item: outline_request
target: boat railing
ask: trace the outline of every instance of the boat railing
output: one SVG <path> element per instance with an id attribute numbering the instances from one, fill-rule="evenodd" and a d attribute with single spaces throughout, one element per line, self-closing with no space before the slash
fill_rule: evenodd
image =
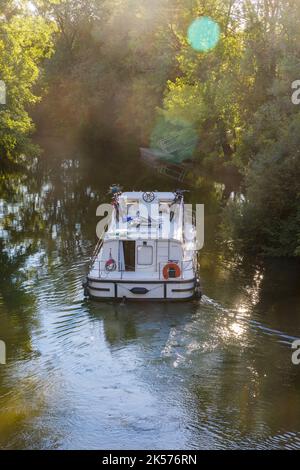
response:
<path id="1" fill-rule="evenodd" d="M 137 272 L 144 274 L 148 273 L 142 270 L 136 271 L 135 267 L 129 266 L 123 267 L 123 264 L 119 263 L 114 270 L 108 270 L 105 261 L 97 260 L 95 259 L 92 265 L 93 270 L 97 272 L 99 278 L 105 279 L 109 278 L 109 274 L 120 274 L 120 280 L 124 279 L 124 273 Z M 175 278 L 169 278 L 176 280 L 181 280 L 185 279 L 185 273 L 194 269 L 195 263 L 195 259 L 187 259 L 189 260 L 177 261 L 168 261 L 171 263 L 177 264 L 180 268 L 180 275 Z M 156 271 L 149 271 L 153 274 L 158 273 L 158 280 L 164 280 L 163 270 L 167 263 L 168 262 L 158 262 Z"/>

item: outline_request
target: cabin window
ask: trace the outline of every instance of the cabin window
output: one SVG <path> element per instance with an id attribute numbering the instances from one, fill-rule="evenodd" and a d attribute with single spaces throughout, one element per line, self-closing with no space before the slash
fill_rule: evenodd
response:
<path id="1" fill-rule="evenodd" d="M 153 247 L 151 246 L 139 246 L 137 252 L 137 263 L 140 265 L 152 265 L 153 263 Z"/>

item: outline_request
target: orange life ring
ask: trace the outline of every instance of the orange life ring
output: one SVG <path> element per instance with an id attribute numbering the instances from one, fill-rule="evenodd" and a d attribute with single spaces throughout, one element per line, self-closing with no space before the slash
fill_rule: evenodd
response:
<path id="1" fill-rule="evenodd" d="M 174 277 L 177 278 L 181 275 L 181 271 L 179 266 L 178 265 L 178 264 L 170 262 L 165 265 L 163 269 L 163 275 L 165 279 L 169 279 L 170 275 L 169 270 L 170 272 L 170 268 L 171 269 L 175 271 L 175 273 Z"/>

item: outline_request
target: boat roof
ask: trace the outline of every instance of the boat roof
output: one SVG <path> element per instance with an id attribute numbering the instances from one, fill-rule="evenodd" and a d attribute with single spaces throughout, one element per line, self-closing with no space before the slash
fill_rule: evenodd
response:
<path id="1" fill-rule="evenodd" d="M 119 197 L 120 209 L 119 222 L 114 216 L 106 233 L 105 239 L 127 238 L 130 239 L 145 239 L 149 238 L 156 239 L 169 239 L 182 240 L 183 218 L 183 213 L 182 204 L 177 204 L 173 206 L 174 216 L 171 221 L 169 211 L 161 208 L 161 212 L 140 213 L 139 210 L 129 216 L 130 205 L 139 204 L 147 204 L 143 198 L 145 191 L 132 191 L 130 192 L 123 192 Z M 175 197 L 175 193 L 171 192 L 149 191 L 149 193 L 153 193 L 155 197 L 152 202 L 149 202 L 149 206 L 157 204 L 166 204 L 170 209 Z"/>

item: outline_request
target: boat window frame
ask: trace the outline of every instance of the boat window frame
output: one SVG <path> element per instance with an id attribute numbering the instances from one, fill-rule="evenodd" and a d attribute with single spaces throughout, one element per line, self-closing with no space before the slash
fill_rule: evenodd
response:
<path id="1" fill-rule="evenodd" d="M 152 266 L 153 264 L 154 250 L 152 245 L 148 245 L 146 246 L 142 245 L 138 245 L 137 248 L 137 257 L 136 262 L 138 266 Z M 151 262 L 149 263 L 140 263 L 139 260 L 139 253 L 140 249 L 146 249 L 144 248 L 149 249 L 150 247 L 151 251 Z"/>

